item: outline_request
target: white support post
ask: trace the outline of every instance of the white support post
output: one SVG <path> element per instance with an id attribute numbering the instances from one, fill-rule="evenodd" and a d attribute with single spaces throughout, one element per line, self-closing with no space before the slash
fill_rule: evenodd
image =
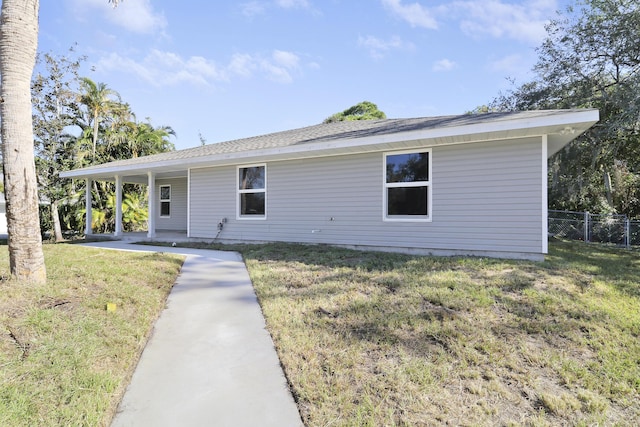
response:
<path id="1" fill-rule="evenodd" d="M 85 236 L 93 234 L 92 229 L 92 197 L 91 192 L 92 182 L 91 178 L 86 180 L 85 203 L 85 207 L 86 213 L 85 217 L 86 221 L 85 228 Z"/>
<path id="2" fill-rule="evenodd" d="M 548 242 L 549 238 L 548 233 L 548 137 L 545 133 L 542 137 L 542 145 L 541 174 L 542 216 L 542 222 L 541 226 L 542 230 L 542 246 L 541 250 L 542 254 L 548 254 Z"/>
<path id="3" fill-rule="evenodd" d="M 627 216 L 625 219 L 625 245 L 627 249 L 630 249 L 631 247 L 630 220 Z"/>
<path id="4" fill-rule="evenodd" d="M 156 203 L 155 180 L 155 174 L 149 170 L 148 175 L 148 230 L 147 237 L 151 238 L 155 237 L 156 232 L 155 227 L 156 209 L 157 203 Z"/>
<path id="5" fill-rule="evenodd" d="M 115 203 L 116 203 L 115 210 L 115 222 L 114 237 L 122 237 L 122 177 L 119 175 L 115 175 L 115 187 L 116 185 L 115 194 L 116 198 Z"/>
<path id="6" fill-rule="evenodd" d="M 190 238 L 191 236 L 191 220 L 190 222 L 191 214 L 191 207 L 190 209 L 191 203 L 191 168 L 188 169 L 187 180 L 187 237 Z"/>
<path id="7" fill-rule="evenodd" d="M 587 210 L 584 214 L 584 242 L 589 242 L 589 231 L 590 223 L 589 225 L 590 214 Z"/>

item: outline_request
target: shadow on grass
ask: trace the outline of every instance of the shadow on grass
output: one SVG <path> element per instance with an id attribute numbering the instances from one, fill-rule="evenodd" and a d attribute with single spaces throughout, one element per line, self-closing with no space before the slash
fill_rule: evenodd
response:
<path id="1" fill-rule="evenodd" d="M 557 274 L 572 276 L 577 285 L 586 291 L 591 285 L 594 280 L 599 279 L 611 283 L 617 290 L 631 296 L 640 297 L 640 282 L 639 278 L 640 264 L 640 251 L 633 249 L 629 250 L 598 244 L 590 244 L 570 242 L 557 242 L 549 246 L 551 249 L 547 263 Z"/>
<path id="2" fill-rule="evenodd" d="M 233 246 L 247 259 L 262 264 L 270 262 L 300 263 L 300 274 L 318 271 L 317 280 L 297 280 L 295 274 L 285 283 L 264 291 L 266 296 L 318 301 L 319 307 L 315 314 L 327 325 L 346 337 L 403 346 L 409 349 L 416 349 L 416 336 L 405 331 L 423 329 L 432 331 L 417 339 L 426 341 L 428 347 L 449 342 L 452 329 L 445 324 L 455 324 L 457 329 L 473 335 L 472 312 L 491 306 L 504 312 L 510 320 L 492 325 L 499 336 L 521 333 L 546 335 L 579 336 L 589 322 L 604 321 L 605 313 L 597 311 L 585 312 L 585 301 L 580 294 L 561 288 L 538 290 L 536 286 L 546 286 L 545 280 L 556 281 L 552 276 L 562 276 L 586 291 L 593 280 L 599 279 L 630 295 L 640 296 L 637 275 L 638 253 L 595 245 L 555 242 L 547 261 L 543 263 L 472 258 L 419 257 L 399 254 L 364 252 L 323 246 L 284 244 Z M 323 298 L 351 290 L 354 283 L 363 288 L 355 292 L 365 293 L 365 298 L 334 309 L 322 307 Z M 402 294 L 408 286 L 423 299 L 403 300 L 394 294 Z M 410 286 L 403 281 L 407 271 L 423 275 Z M 385 280 L 384 273 L 399 272 L 399 280 Z M 438 273 L 451 274 L 450 278 L 434 280 L 433 275 Z"/>

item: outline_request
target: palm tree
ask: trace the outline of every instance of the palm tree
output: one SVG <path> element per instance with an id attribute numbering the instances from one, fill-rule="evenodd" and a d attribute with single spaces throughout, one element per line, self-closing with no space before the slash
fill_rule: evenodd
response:
<path id="1" fill-rule="evenodd" d="M 128 142 L 132 157 L 137 157 L 140 155 L 149 155 L 169 151 L 174 148 L 172 143 L 168 140 L 169 136 L 176 136 L 175 132 L 170 126 L 162 126 L 155 128 L 149 122 L 145 123 L 139 123 L 135 126 L 133 134 L 129 137 Z"/>
<path id="2" fill-rule="evenodd" d="M 82 92 L 80 96 L 80 103 L 86 106 L 89 114 L 86 125 L 92 128 L 92 161 L 95 162 L 97 141 L 98 139 L 99 126 L 104 117 L 108 114 L 113 113 L 119 114 L 123 109 L 123 105 L 120 101 L 120 96 L 116 91 L 111 89 L 104 83 L 97 83 L 86 77 L 80 78 L 80 87 Z"/>
<path id="3" fill-rule="evenodd" d="M 33 141 L 33 129 L 30 85 L 36 58 L 38 31 L 39 0 L 3 0 L 0 13 L 0 101 L 1 131 L 4 181 L 7 204 L 8 242 L 11 274 L 17 278 L 40 283 L 46 282 L 46 272 L 39 223 L 39 211 Z M 109 0 L 115 7 L 120 0 Z"/>
<path id="4" fill-rule="evenodd" d="M 42 283 L 46 282 L 46 274 L 39 221 L 39 212 L 36 173 L 34 157 L 33 129 L 30 84 L 35 62 L 37 46 L 39 0 L 3 0 L 0 21 L 0 73 L 1 77 L 0 100 L 1 131 L 4 174 L 5 195 L 7 202 L 8 244 L 11 274 L 19 279 Z"/>

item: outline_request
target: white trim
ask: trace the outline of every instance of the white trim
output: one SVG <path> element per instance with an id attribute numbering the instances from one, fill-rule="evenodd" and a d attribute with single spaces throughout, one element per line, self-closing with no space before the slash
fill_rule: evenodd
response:
<path id="1" fill-rule="evenodd" d="M 190 223 L 191 207 L 190 209 L 191 191 L 191 168 L 189 168 L 187 172 L 187 237 L 190 238 L 191 236 Z"/>
<path id="2" fill-rule="evenodd" d="M 115 199 L 116 197 L 115 204 L 116 202 L 115 211 L 115 223 L 114 236 L 118 237 L 122 235 L 123 231 L 122 216 L 123 216 L 122 203 L 123 194 L 122 193 L 123 188 L 122 179 L 121 175 L 115 175 Z"/>
<path id="3" fill-rule="evenodd" d="M 547 156 L 548 150 L 548 139 L 547 135 L 543 135 L 542 138 L 542 176 L 542 183 L 541 187 L 542 191 L 542 254 L 548 254 L 548 160 Z"/>
<path id="4" fill-rule="evenodd" d="M 382 171 L 382 187 L 383 193 L 382 216 L 383 222 L 432 222 L 432 195 L 433 191 L 432 184 L 432 159 L 433 155 L 431 147 L 427 149 L 422 149 L 395 151 L 383 152 L 382 161 L 383 166 Z M 406 182 L 398 183 L 386 183 L 386 176 L 387 156 L 407 154 L 415 154 L 417 153 L 428 153 L 428 176 L 427 181 Z M 389 216 L 387 211 L 388 205 L 388 188 L 427 187 L 427 216 L 405 216 L 397 215 Z"/>
<path id="5" fill-rule="evenodd" d="M 155 230 L 156 225 L 155 222 L 156 212 L 155 193 L 156 195 L 155 186 L 155 174 L 151 171 L 147 171 L 148 183 L 148 230 L 147 237 L 151 238 L 155 238 L 156 228 Z"/>
<path id="6" fill-rule="evenodd" d="M 267 218 L 267 163 L 258 163 L 256 164 L 236 165 L 235 181 L 236 193 L 236 220 L 266 220 Z M 239 178 L 240 170 L 253 167 L 264 167 L 264 188 L 262 189 L 241 190 L 239 187 Z M 251 194 L 254 193 L 264 193 L 265 197 L 264 215 L 241 215 L 240 208 L 240 202 L 241 204 L 240 195 L 243 194 Z"/>
<path id="7" fill-rule="evenodd" d="M 171 199 L 172 193 L 171 184 L 159 184 L 158 186 L 159 202 L 159 218 L 167 219 L 171 218 Z M 169 203 L 169 214 L 167 215 L 163 215 L 162 212 L 162 203 Z M 169 189 L 169 198 L 167 199 L 163 199 L 162 196 L 162 188 L 164 187 L 168 187 Z"/>
<path id="8" fill-rule="evenodd" d="M 85 228 L 85 235 L 93 235 L 92 226 L 92 199 L 91 188 L 93 184 L 93 180 L 90 178 L 86 178 L 85 201 L 85 222 L 86 220 Z"/>

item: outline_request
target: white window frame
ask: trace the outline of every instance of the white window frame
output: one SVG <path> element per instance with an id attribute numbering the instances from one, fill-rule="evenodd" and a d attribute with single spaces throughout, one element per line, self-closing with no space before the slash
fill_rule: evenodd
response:
<path id="1" fill-rule="evenodd" d="M 237 199 L 236 197 L 236 210 L 237 212 L 236 219 L 241 220 L 267 220 L 267 164 L 265 163 L 258 164 L 240 165 L 236 167 L 235 182 Z M 264 188 L 260 189 L 253 189 L 243 190 L 239 188 L 240 176 L 240 170 L 248 168 L 254 168 L 257 167 L 264 167 Z M 264 215 L 241 215 L 241 195 L 248 193 L 264 193 L 265 203 L 265 211 Z"/>
<path id="2" fill-rule="evenodd" d="M 383 157 L 382 161 L 383 165 L 382 171 L 383 189 L 383 204 L 382 209 L 383 221 L 388 222 L 432 222 L 432 192 L 433 187 L 432 174 L 432 149 L 428 148 L 418 149 L 400 151 L 388 152 L 383 153 Z M 407 154 L 416 154 L 419 153 L 428 153 L 428 181 L 421 181 L 394 183 L 387 183 L 387 176 L 386 169 L 388 156 Z M 388 215 L 388 188 L 404 188 L 407 187 L 427 187 L 427 216 L 415 215 Z"/>
<path id="3" fill-rule="evenodd" d="M 159 209 L 158 213 L 160 218 L 170 218 L 171 216 L 171 198 L 172 192 L 171 185 L 169 184 L 162 184 L 158 186 L 159 202 Z M 162 203 L 169 203 L 169 215 L 163 215 L 162 212 Z M 162 188 L 164 187 L 168 187 L 169 189 L 169 198 L 167 199 L 163 199 L 162 196 Z"/>

